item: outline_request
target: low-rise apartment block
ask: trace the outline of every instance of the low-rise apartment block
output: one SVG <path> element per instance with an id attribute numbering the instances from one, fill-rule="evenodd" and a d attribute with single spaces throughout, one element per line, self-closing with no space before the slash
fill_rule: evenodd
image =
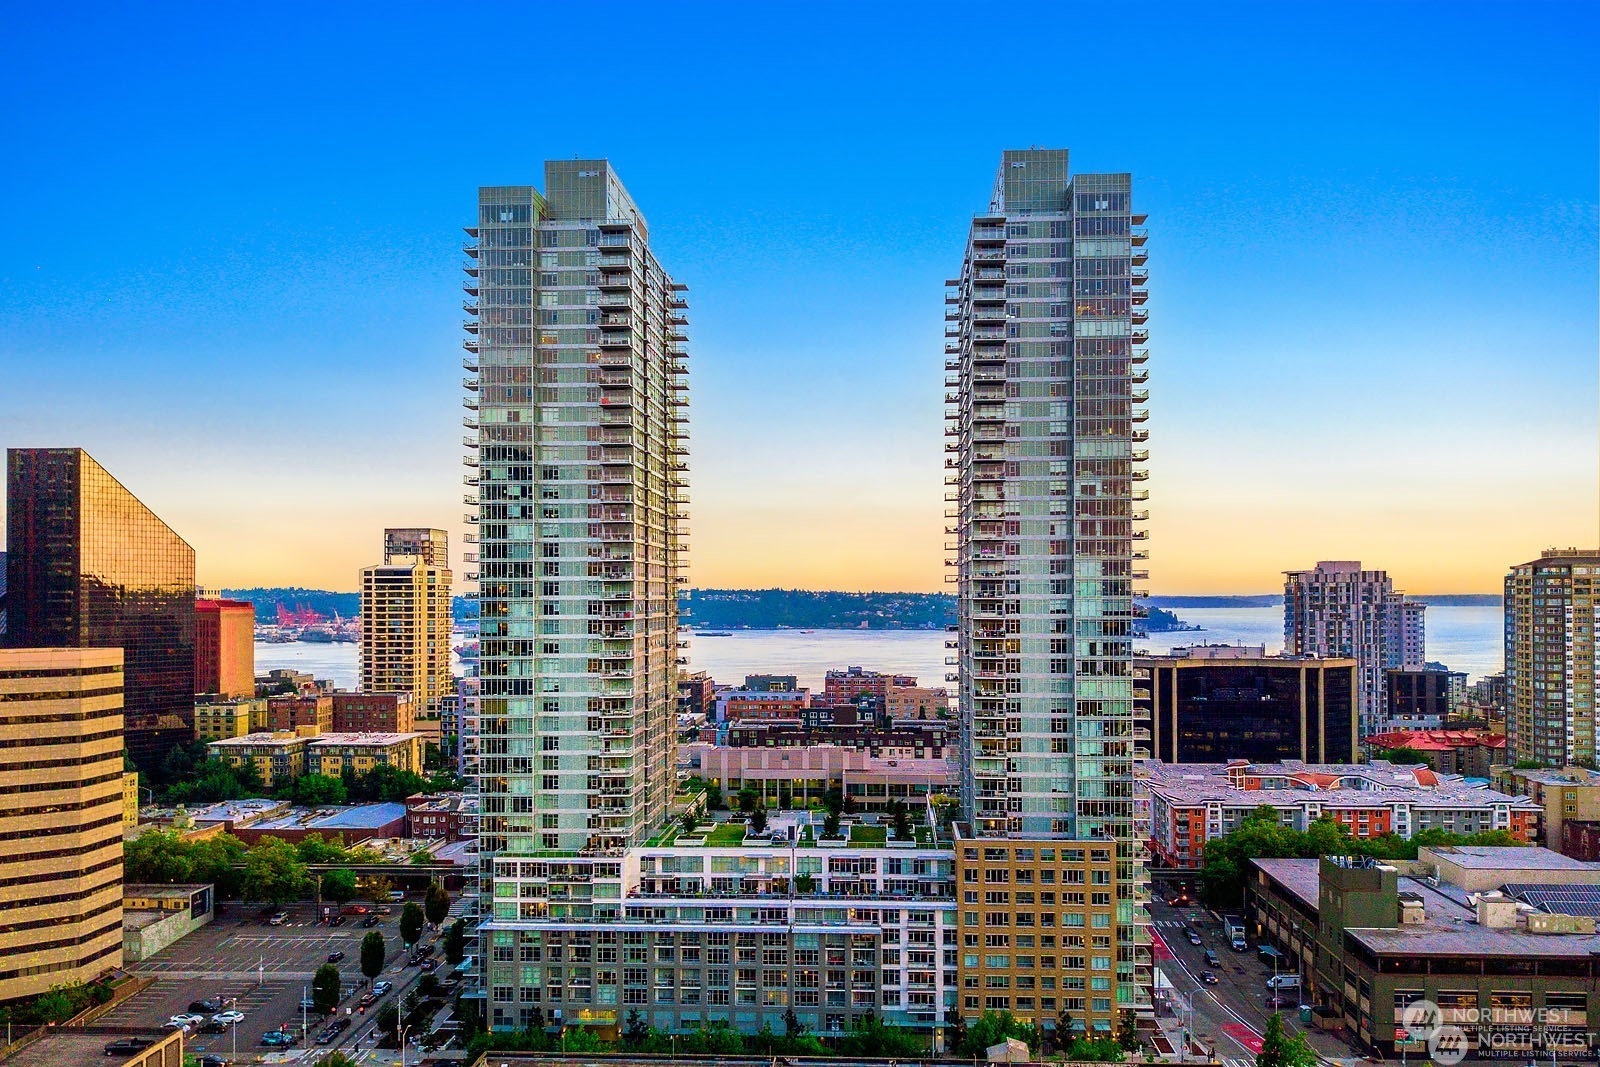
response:
<path id="1" fill-rule="evenodd" d="M 679 765 L 720 787 L 725 797 L 733 797 L 748 785 L 756 788 L 768 801 L 769 806 L 805 806 L 820 801 L 830 787 L 840 787 L 851 802 L 865 811 L 885 810 L 892 799 L 920 806 L 928 795 L 955 792 L 957 767 L 952 759 L 881 759 L 861 751 L 826 745 L 797 748 L 735 748 L 698 743 L 679 746 Z"/>
<path id="2" fill-rule="evenodd" d="M 336 692 L 332 694 L 332 731 L 342 733 L 413 733 L 416 720 L 416 702 L 412 692 L 364 692 L 360 693 Z"/>
<path id="3" fill-rule="evenodd" d="M 1262 805 L 1277 809 L 1284 824 L 1302 830 L 1324 815 L 1344 825 L 1354 837 L 1363 838 L 1393 833 L 1405 839 L 1426 828 L 1466 835 L 1493 830 L 1505 830 L 1520 840 L 1532 843 L 1540 806 L 1529 798 L 1498 792 L 1456 776 L 1439 774 L 1424 765 L 1396 766 L 1377 760 L 1357 766 L 1303 764 L 1295 761 L 1274 764 L 1252 764 L 1242 761 L 1223 764 L 1169 765 L 1154 761 L 1148 764 L 1148 787 L 1152 802 L 1152 848 L 1154 860 L 1165 867 L 1200 867 L 1206 842 L 1231 832 Z"/>
<path id="4" fill-rule="evenodd" d="M 902 758 L 939 759 L 956 756 L 956 726 L 952 721 L 922 723 L 910 722 L 889 726 L 867 723 L 813 727 L 794 720 L 753 720 L 730 724 L 726 731 L 726 744 L 735 747 L 791 748 L 826 744 L 863 751 L 874 757 L 898 759 Z"/>
<path id="5" fill-rule="evenodd" d="M 496 857 L 494 913 L 483 927 L 490 1024 L 497 1028 L 527 1027 L 537 1008 L 545 1019 L 615 1031 L 635 1009 L 654 1027 L 677 1032 L 720 1020 L 748 1033 L 767 1025 L 779 1032 L 790 1009 L 813 1032 L 842 1034 L 869 1015 L 931 1032 L 954 1002 L 958 966 L 952 853 L 949 848 L 889 847 L 843 839 L 824 846 L 804 816 L 774 815 L 767 835 L 719 846 L 716 836 L 663 835 L 673 843 L 648 845 L 614 856 Z"/>
<path id="6" fill-rule="evenodd" d="M 450 841 L 465 840 L 476 836 L 479 810 L 476 794 L 456 792 L 430 794 L 414 794 L 406 800 L 408 835 L 414 838 L 439 839 Z"/>
<path id="7" fill-rule="evenodd" d="M 887 688 L 884 705 L 885 714 L 891 721 L 916 720 L 953 719 L 950 694 L 946 688 L 891 684 Z"/>
<path id="8" fill-rule="evenodd" d="M 194 711 L 196 741 L 207 742 L 239 737 L 268 729 L 267 699 L 263 698 L 246 698 L 244 699 L 197 703 Z"/>
<path id="9" fill-rule="evenodd" d="M 1431 769 L 1440 773 L 1475 778 L 1489 778 L 1493 769 L 1505 763 L 1507 747 L 1506 736 L 1479 729 L 1438 729 L 1434 730 L 1396 730 L 1366 737 L 1365 742 L 1375 758 L 1387 758 L 1386 753 L 1398 749 L 1408 749 L 1420 755 Z M 1523 790 L 1502 790 L 1519 794 Z"/>
<path id="10" fill-rule="evenodd" d="M 255 733 L 210 742 L 207 747 L 218 758 L 236 767 L 248 764 L 254 765 L 261 784 L 268 789 L 306 774 L 306 750 L 309 739 L 291 732 L 270 733 Z"/>
<path id="11" fill-rule="evenodd" d="M 1545 768 L 1526 769 L 1503 763 L 1492 770 L 1492 782 L 1496 789 L 1527 796 L 1540 806 L 1541 813 L 1537 823 L 1536 838 L 1539 844 L 1568 856 L 1588 861 L 1600 860 L 1600 773 L 1583 767 Z"/>
<path id="12" fill-rule="evenodd" d="M 332 733 L 309 739 L 305 749 L 306 769 L 308 773 L 340 778 L 347 770 L 356 775 L 365 774 L 380 765 L 387 765 L 397 770 L 421 774 L 423 764 L 423 735 L 413 732 L 403 733 Z"/>
<path id="13" fill-rule="evenodd" d="M 758 719 L 780 719 L 797 720 L 803 717 L 802 710 L 811 706 L 811 696 L 808 690 L 760 691 L 745 689 L 720 690 L 716 695 L 715 715 L 717 722 L 731 722 Z"/>
<path id="14" fill-rule="evenodd" d="M 275 695 L 267 699 L 267 729 L 276 732 L 280 731 L 297 732 L 310 736 L 333 731 L 333 697 L 329 694 Z"/>
<path id="15" fill-rule="evenodd" d="M 891 674 L 884 674 L 857 666 L 851 666 L 843 670 L 830 670 L 826 672 L 824 683 L 824 701 L 829 704 L 840 704 L 853 703 L 863 695 L 872 697 L 877 706 L 884 707 L 890 686 L 915 687 L 918 681 L 915 676 Z"/>

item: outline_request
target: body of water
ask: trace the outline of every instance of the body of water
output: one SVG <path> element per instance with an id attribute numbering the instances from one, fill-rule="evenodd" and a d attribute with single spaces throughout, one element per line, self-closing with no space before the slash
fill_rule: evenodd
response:
<path id="1" fill-rule="evenodd" d="M 944 674 L 956 670 L 943 662 L 955 652 L 944 648 L 945 631 L 787 630 L 736 630 L 726 637 L 689 637 L 689 670 L 706 670 L 720 683 L 735 683 L 754 673 L 794 673 L 802 684 L 820 692 L 826 670 L 854 665 L 883 672 L 916 675 L 922 685 L 945 685 Z M 1427 610 L 1427 657 L 1476 678 L 1502 670 L 1503 662 L 1503 615 L 1499 607 L 1433 607 Z M 1277 607 L 1189 608 L 1177 611 L 1180 618 L 1203 629 L 1155 633 L 1136 644 L 1153 652 L 1199 643 L 1239 643 L 1264 645 L 1269 653 L 1282 650 L 1282 609 Z M 356 689 L 359 681 L 359 650 L 355 644 L 256 644 L 257 671 L 288 667 L 330 680 L 340 688 Z"/>

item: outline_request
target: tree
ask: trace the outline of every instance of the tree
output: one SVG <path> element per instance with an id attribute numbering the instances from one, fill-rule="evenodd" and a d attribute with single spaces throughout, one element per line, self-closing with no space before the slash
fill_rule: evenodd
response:
<path id="1" fill-rule="evenodd" d="M 846 799 L 841 786 L 833 785 L 826 788 L 823 794 L 822 805 L 825 812 L 836 815 L 842 814 L 846 809 Z"/>
<path id="2" fill-rule="evenodd" d="M 308 864 L 328 864 L 348 861 L 348 851 L 344 846 L 342 838 L 336 835 L 332 840 L 325 839 L 320 833 L 313 833 L 300 840 L 296 846 L 297 853 L 302 861 Z"/>
<path id="3" fill-rule="evenodd" d="M 680 827 L 683 833 L 690 834 L 696 830 L 698 825 L 698 819 L 694 813 L 685 811 L 680 818 Z"/>
<path id="4" fill-rule="evenodd" d="M 952 1006 L 946 1010 L 944 1019 L 946 1028 L 945 1043 L 946 1050 L 954 1050 L 959 1048 L 964 1044 L 967 1031 L 965 1021 L 956 1007 Z"/>
<path id="5" fill-rule="evenodd" d="M 1317 1060 L 1316 1054 L 1312 1051 L 1303 1033 L 1285 1031 L 1282 1012 L 1274 1012 L 1268 1020 L 1263 1032 L 1262 1049 L 1255 1057 L 1255 1067 L 1315 1067 Z"/>
<path id="6" fill-rule="evenodd" d="M 1054 1047 L 1057 1051 L 1064 1051 L 1073 1039 L 1074 1016 L 1068 1010 L 1062 1009 L 1057 1017 L 1052 1039 Z"/>
<path id="7" fill-rule="evenodd" d="M 446 961 L 452 965 L 461 963 L 464 957 L 465 939 L 465 920 L 458 918 L 445 929 L 443 950 Z"/>
<path id="8" fill-rule="evenodd" d="M 322 893 L 325 899 L 342 904 L 354 898 L 357 892 L 357 879 L 355 873 L 347 868 L 338 868 L 326 873 L 322 880 Z"/>
<path id="9" fill-rule="evenodd" d="M 246 859 L 243 880 L 243 892 L 249 899 L 279 904 L 304 897 L 308 882 L 308 872 L 293 846 L 279 838 L 266 837 L 250 849 Z"/>
<path id="10" fill-rule="evenodd" d="M 637 1051 L 641 1050 L 649 1033 L 649 1028 L 642 1014 L 636 1009 L 631 1009 L 627 1012 L 625 1024 L 622 1035 L 622 1042 L 623 1048 L 632 1051 Z"/>
<path id="11" fill-rule="evenodd" d="M 320 1061 L 320 1067 L 356 1067 L 356 1063 L 342 1052 L 334 1052 L 329 1055 Z"/>
<path id="12" fill-rule="evenodd" d="M 722 790 L 719 784 L 713 782 L 706 785 L 706 801 L 708 810 L 720 810 L 725 807 L 725 803 Z"/>
<path id="13" fill-rule="evenodd" d="M 785 1039 L 792 1042 L 803 1036 L 807 1030 L 791 1006 L 786 1009 L 783 1015 L 783 1020 L 785 1028 Z"/>
<path id="14" fill-rule="evenodd" d="M 364 976 L 370 980 L 376 980 L 382 972 L 387 960 L 387 951 L 385 937 L 374 929 L 364 936 L 360 946 L 360 967 Z"/>
<path id="15" fill-rule="evenodd" d="M 583 1026 L 575 1026 L 564 1029 L 561 1046 L 563 1051 L 570 1053 L 597 1053 L 607 1051 L 606 1045 L 594 1030 Z"/>
<path id="16" fill-rule="evenodd" d="M 408 948 L 416 943 L 419 939 L 425 923 L 424 910 L 414 902 L 407 902 L 402 909 L 399 921 L 399 928 L 402 940 Z"/>
<path id="17" fill-rule="evenodd" d="M 857 1022 L 851 1032 L 837 1042 L 839 1050 L 847 1055 L 884 1058 L 916 1057 L 922 1050 L 922 1042 L 909 1030 L 885 1023 L 874 1014 L 869 1013 Z"/>
<path id="18" fill-rule="evenodd" d="M 389 899 L 390 895 L 395 886 L 391 878 L 380 876 L 363 876 L 358 882 L 358 890 L 363 899 L 376 903 L 380 903 Z"/>
<path id="19" fill-rule="evenodd" d="M 425 893 L 423 906 L 426 922 L 436 927 L 447 918 L 451 904 L 450 898 L 440 881 L 434 880 L 429 883 Z"/>
<path id="20" fill-rule="evenodd" d="M 839 836 L 840 830 L 840 814 L 830 810 L 825 813 L 823 825 L 823 837 L 835 837 Z"/>
<path id="21" fill-rule="evenodd" d="M 766 830 L 768 818 L 765 807 L 759 805 L 750 813 L 749 822 L 749 827 L 752 832 L 758 834 L 762 833 Z"/>
<path id="22" fill-rule="evenodd" d="M 348 792 L 344 783 L 340 778 L 318 774 L 305 774 L 294 780 L 288 792 L 296 804 L 309 807 L 341 805 L 348 801 Z"/>
<path id="23" fill-rule="evenodd" d="M 1014 1038 L 1024 1041 L 1031 1050 L 1038 1047 L 1040 1037 L 1036 1028 L 1018 1019 L 1008 1011 L 984 1011 L 978 1020 L 969 1026 L 957 1051 L 964 1056 L 982 1055 L 988 1047 L 1002 1042 L 1008 1038 Z"/>
<path id="24" fill-rule="evenodd" d="M 739 810 L 748 817 L 756 811 L 761 801 L 761 795 L 754 785 L 745 785 L 738 794 Z"/>
<path id="25" fill-rule="evenodd" d="M 1380 758 L 1398 766 L 1424 764 L 1428 762 L 1424 754 L 1414 748 L 1407 746 L 1398 746 L 1384 751 L 1380 754 L 1375 753 L 1373 758 Z"/>
<path id="26" fill-rule="evenodd" d="M 313 977 L 311 993 L 315 1010 L 321 1014 L 327 1014 L 333 1011 L 341 998 L 341 979 L 339 969 L 333 963 L 325 963 L 318 968 Z"/>
<path id="27" fill-rule="evenodd" d="M 1119 1026 L 1116 1039 L 1118 1045 L 1123 1049 L 1130 1052 L 1139 1050 L 1141 1044 L 1138 1036 L 1135 1017 L 1133 1011 L 1124 1009 L 1120 1012 L 1119 1021 Z"/>
<path id="28" fill-rule="evenodd" d="M 1071 1061 L 1119 1063 L 1125 1059 L 1124 1049 L 1117 1041 L 1111 1038 L 1088 1039 L 1084 1038 L 1074 1038 L 1065 1047 L 1063 1051 L 1064 1058 Z"/>
<path id="29" fill-rule="evenodd" d="M 72 1001 L 61 988 L 57 987 L 39 996 L 34 1003 L 35 1013 L 42 1022 L 49 1024 L 60 1024 L 71 1018 L 75 1013 Z"/>
<path id="30" fill-rule="evenodd" d="M 913 838 L 913 830 L 908 807 L 904 802 L 897 799 L 891 803 L 892 832 L 895 838 L 904 841 Z"/>

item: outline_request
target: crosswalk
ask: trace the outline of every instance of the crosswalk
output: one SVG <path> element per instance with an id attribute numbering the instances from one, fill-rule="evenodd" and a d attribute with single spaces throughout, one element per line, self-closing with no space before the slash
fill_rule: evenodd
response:
<path id="1" fill-rule="evenodd" d="M 1170 929 L 1181 929 L 1187 926 L 1187 923 L 1182 920 L 1174 919 L 1165 919 L 1161 920 L 1156 920 L 1153 925 L 1163 928 Z"/>
<path id="2" fill-rule="evenodd" d="M 1254 1060 L 1243 1058 L 1224 1058 L 1222 1061 L 1225 1067 L 1254 1067 Z"/>

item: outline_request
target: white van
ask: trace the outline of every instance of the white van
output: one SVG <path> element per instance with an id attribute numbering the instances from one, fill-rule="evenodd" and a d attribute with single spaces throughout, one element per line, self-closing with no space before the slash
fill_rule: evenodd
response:
<path id="1" fill-rule="evenodd" d="M 1301 977 L 1297 974 L 1281 974 L 1267 979 L 1266 986 L 1269 990 L 1281 990 L 1301 987 Z"/>

